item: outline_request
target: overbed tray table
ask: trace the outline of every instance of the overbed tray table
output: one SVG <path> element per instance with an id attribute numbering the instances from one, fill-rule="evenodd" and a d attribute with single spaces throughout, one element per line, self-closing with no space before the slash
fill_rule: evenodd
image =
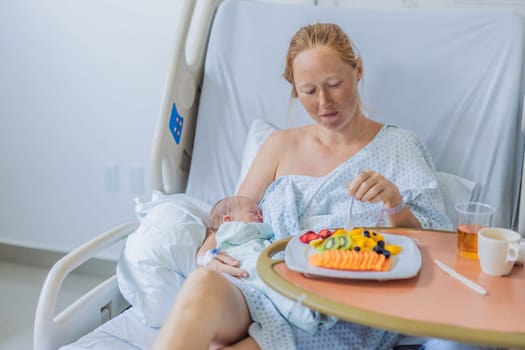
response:
<path id="1" fill-rule="evenodd" d="M 515 266 L 509 276 L 498 278 L 481 273 L 479 261 L 456 256 L 456 236 L 452 232 L 394 228 L 371 228 L 377 232 L 403 235 L 415 239 L 420 250 L 422 259 L 421 269 L 416 277 L 386 281 L 306 277 L 301 273 L 290 270 L 283 261 L 271 258 L 277 253 L 284 251 L 289 238 L 274 243 L 262 253 L 257 265 L 258 273 L 266 283 L 280 293 L 309 307 L 345 320 L 407 334 L 449 339 L 477 344 L 525 348 L 525 268 Z M 432 262 L 437 258 L 468 278 L 481 285 L 489 292 L 486 296 L 477 293 L 442 271 Z"/>

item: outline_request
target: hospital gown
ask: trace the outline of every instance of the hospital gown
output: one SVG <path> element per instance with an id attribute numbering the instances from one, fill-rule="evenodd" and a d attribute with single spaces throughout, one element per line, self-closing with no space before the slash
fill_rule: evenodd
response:
<path id="1" fill-rule="evenodd" d="M 451 229 L 451 224 L 445 212 L 442 196 L 437 183 L 435 171 L 429 152 L 414 134 L 409 131 L 386 124 L 371 142 L 355 155 L 341 164 L 328 174 L 321 177 L 294 175 L 284 176 L 277 179 L 266 189 L 261 205 L 265 222 L 271 225 L 277 241 L 306 229 L 336 228 L 344 226 L 350 202 L 347 192 L 348 183 L 354 178 L 357 169 L 369 169 L 378 172 L 397 185 L 406 203 L 424 228 Z M 261 292 L 245 283 L 236 283 L 244 294 L 254 323 L 249 327 L 249 332 L 263 350 L 302 349 L 390 349 L 397 340 L 398 334 L 347 322 L 339 321 L 331 328 L 312 335 L 282 320 L 272 302 Z M 353 210 L 356 224 L 363 226 L 375 226 L 380 215 L 382 203 L 363 203 L 356 201 Z"/>

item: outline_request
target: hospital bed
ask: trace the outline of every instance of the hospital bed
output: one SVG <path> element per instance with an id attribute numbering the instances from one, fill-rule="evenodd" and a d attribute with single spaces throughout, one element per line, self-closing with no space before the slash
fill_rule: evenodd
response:
<path id="1" fill-rule="evenodd" d="M 510 12 L 479 10 L 378 10 L 313 5 L 281 4 L 256 1 L 181 0 L 181 21 L 173 24 L 176 28 L 171 65 L 167 78 L 151 154 L 152 191 L 167 200 L 172 193 L 183 193 L 210 205 L 222 196 L 234 194 L 241 171 L 249 165 L 250 154 L 270 128 L 286 128 L 310 123 L 310 119 L 298 103 L 290 100 L 290 86 L 282 76 L 286 51 L 291 35 L 303 25 L 318 22 L 336 22 L 348 33 L 364 63 L 364 79 L 359 88 L 368 116 L 381 122 L 395 124 L 414 131 L 429 148 L 440 176 L 440 183 L 448 206 L 461 199 L 486 201 L 497 208 L 494 225 L 525 231 L 522 183 L 523 171 L 523 153 L 524 39 L 525 27 L 523 17 Z M 68 254 L 52 267 L 42 289 L 35 317 L 34 350 L 103 348 L 112 349 L 149 348 L 158 330 L 144 325 L 120 292 L 114 275 L 57 315 L 55 310 L 62 283 L 70 272 L 105 248 L 124 239 L 138 228 L 139 221 L 111 229 Z M 253 146 L 247 141 L 248 133 L 257 139 Z"/>

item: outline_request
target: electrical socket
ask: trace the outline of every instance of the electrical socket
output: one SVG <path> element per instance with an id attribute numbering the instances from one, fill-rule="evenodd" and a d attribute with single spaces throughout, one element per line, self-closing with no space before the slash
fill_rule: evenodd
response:
<path id="1" fill-rule="evenodd" d="M 119 172 L 120 174 L 119 166 L 116 164 L 107 164 L 104 169 L 104 188 L 106 192 L 119 192 L 120 190 L 120 183 L 119 176 L 120 178 Z"/>
<path id="2" fill-rule="evenodd" d="M 128 173 L 129 191 L 134 194 L 140 194 L 144 193 L 145 188 L 144 181 L 144 166 L 140 164 L 130 164 L 128 168 Z"/>

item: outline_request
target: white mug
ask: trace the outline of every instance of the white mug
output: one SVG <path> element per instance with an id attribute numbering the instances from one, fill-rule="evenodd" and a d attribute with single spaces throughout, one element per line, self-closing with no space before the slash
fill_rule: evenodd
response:
<path id="1" fill-rule="evenodd" d="M 483 228 L 478 233 L 478 255 L 482 271 L 487 274 L 497 276 L 502 276 L 510 273 L 514 264 L 520 255 L 520 242 L 521 238 L 520 234 L 511 230 L 502 228 Z"/>

